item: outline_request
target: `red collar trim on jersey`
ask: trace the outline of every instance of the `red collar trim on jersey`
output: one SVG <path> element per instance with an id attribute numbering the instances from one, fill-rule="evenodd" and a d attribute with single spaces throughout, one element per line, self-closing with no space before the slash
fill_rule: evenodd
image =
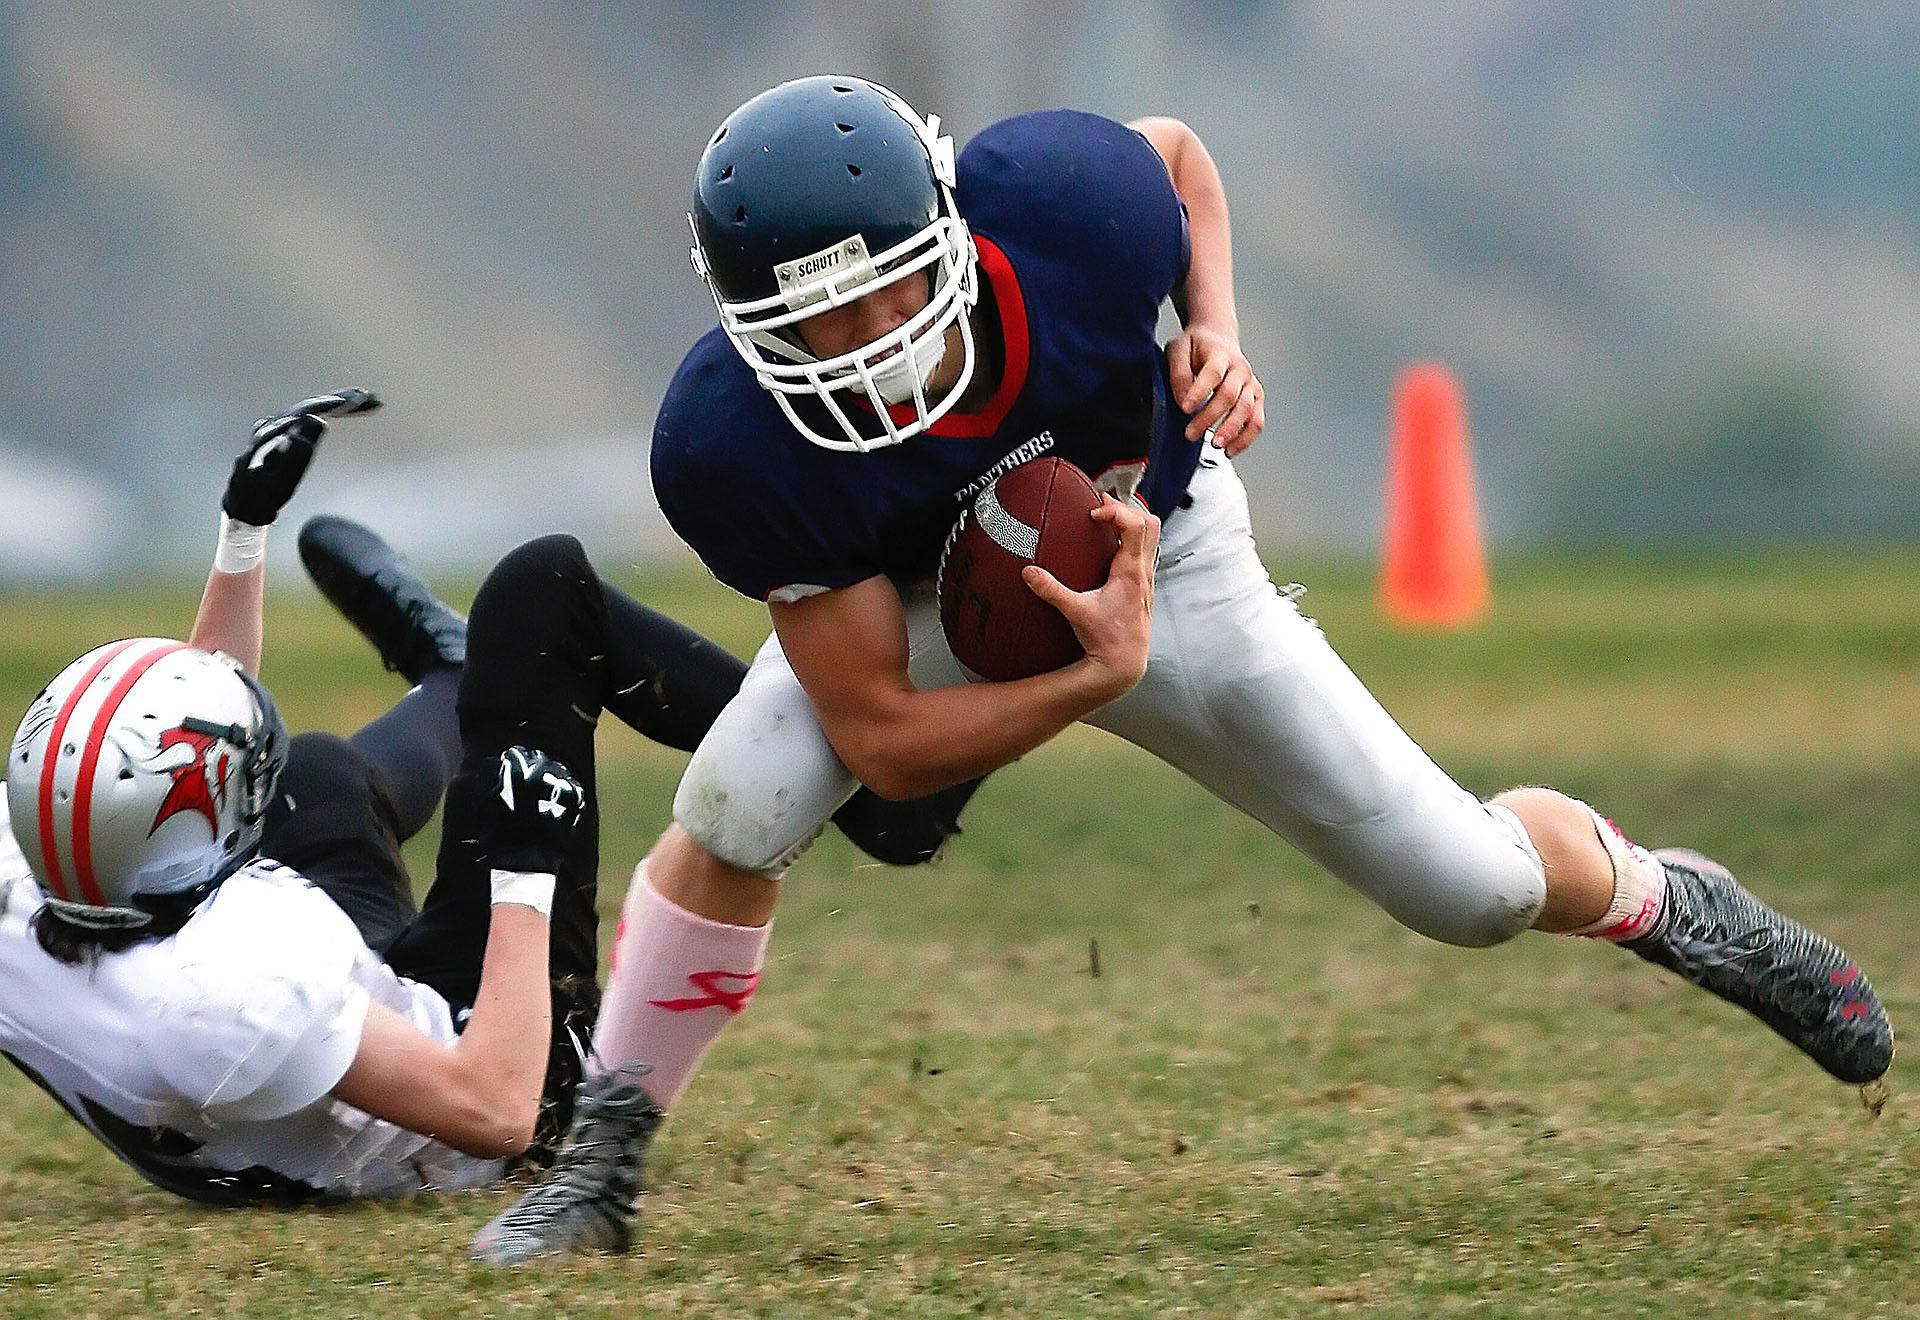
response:
<path id="1" fill-rule="evenodd" d="M 949 412 L 926 430 L 929 435 L 953 438 L 979 438 L 993 435 L 1004 421 L 1025 384 L 1029 363 L 1029 334 L 1024 298 L 1011 263 L 999 246 L 983 236 L 974 235 L 981 273 L 992 287 L 1000 319 L 1005 360 L 1001 379 L 992 397 L 978 412 Z M 914 420 L 915 414 L 910 405 L 897 405 L 891 410 L 894 422 L 904 425 Z"/>

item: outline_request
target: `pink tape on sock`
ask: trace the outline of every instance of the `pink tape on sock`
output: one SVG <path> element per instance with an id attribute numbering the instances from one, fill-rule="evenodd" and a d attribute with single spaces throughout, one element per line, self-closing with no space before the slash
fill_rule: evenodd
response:
<path id="1" fill-rule="evenodd" d="M 745 927 L 715 921 L 677 906 L 652 887 L 645 861 L 637 868 L 624 905 L 614 956 L 614 969 L 603 1002 L 592 1045 L 598 1068 L 611 1068 L 637 1061 L 651 1067 L 642 1084 L 656 1103 L 666 1110 L 678 1101 L 709 1047 L 728 1023 L 746 1008 L 757 988 L 771 926 Z"/>

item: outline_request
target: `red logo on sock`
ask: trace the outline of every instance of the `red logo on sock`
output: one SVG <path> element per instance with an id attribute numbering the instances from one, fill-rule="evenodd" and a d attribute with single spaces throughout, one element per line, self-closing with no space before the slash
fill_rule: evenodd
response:
<path id="1" fill-rule="evenodd" d="M 1595 938 L 1620 941 L 1636 938 L 1650 929 L 1658 912 L 1659 899 L 1655 896 L 1649 895 L 1644 899 L 1638 911 L 1627 915 L 1613 925 L 1592 933 Z"/>
<path id="2" fill-rule="evenodd" d="M 687 979 L 701 995 L 687 998 L 648 1000 L 651 1005 L 672 1012 L 688 1012 L 715 1006 L 724 1007 L 734 1016 L 742 1012 L 757 989 L 760 973 L 738 973 L 714 969 L 690 973 Z M 738 988 L 729 989 L 723 983 L 729 981 L 739 982 Z"/>

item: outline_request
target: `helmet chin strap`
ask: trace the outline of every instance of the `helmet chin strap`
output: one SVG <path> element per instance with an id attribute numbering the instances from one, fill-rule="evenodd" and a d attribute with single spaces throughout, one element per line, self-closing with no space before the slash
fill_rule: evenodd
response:
<path id="1" fill-rule="evenodd" d="M 915 380 L 916 375 L 923 390 L 943 359 L 946 349 L 947 333 L 943 332 L 929 336 L 919 345 L 897 354 L 879 370 L 873 373 L 873 384 L 882 399 L 889 405 L 906 404 L 914 398 Z"/>

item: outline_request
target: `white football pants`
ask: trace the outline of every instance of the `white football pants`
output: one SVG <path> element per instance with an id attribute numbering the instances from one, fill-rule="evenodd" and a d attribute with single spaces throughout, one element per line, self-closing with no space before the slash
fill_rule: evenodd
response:
<path id="1" fill-rule="evenodd" d="M 1519 820 L 1505 808 L 1484 805 L 1450 779 L 1391 718 L 1288 597 L 1275 589 L 1253 545 L 1245 489 L 1228 461 L 1210 453 L 1193 479 L 1191 505 L 1167 519 L 1159 546 L 1151 653 L 1145 677 L 1132 691 L 1087 720 L 1149 751 L 1281 836 L 1411 929 L 1460 946 L 1497 944 L 1531 925 L 1545 898 L 1543 865 Z M 678 823 L 724 862 L 776 877 L 804 850 L 858 785 L 831 748 L 775 636 L 767 638 L 738 693 L 697 748 L 677 792 L 674 809 Z M 933 593 L 916 591 L 905 599 L 913 681 L 923 689 L 967 681 L 944 640 Z"/>

